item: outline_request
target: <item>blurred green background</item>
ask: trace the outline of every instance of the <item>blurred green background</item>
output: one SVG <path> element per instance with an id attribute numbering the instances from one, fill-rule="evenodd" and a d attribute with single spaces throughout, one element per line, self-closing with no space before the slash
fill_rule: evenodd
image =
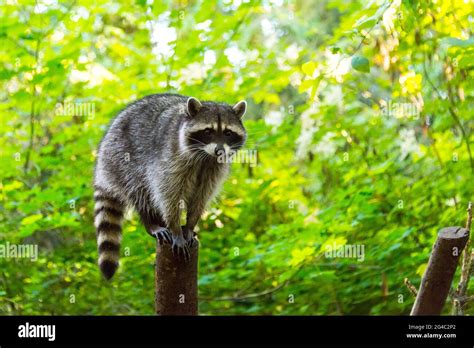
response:
<path id="1" fill-rule="evenodd" d="M 0 5 L 1 156 L 0 197 L 0 243 L 39 244 L 39 260 L 0 258 L 0 314 L 94 314 L 115 315 L 154 314 L 154 243 L 133 214 L 125 223 L 121 268 L 111 283 L 103 281 L 96 265 L 97 253 L 93 223 L 92 176 L 97 145 L 113 117 L 129 102 L 152 93 L 173 92 L 232 104 L 244 98 L 250 103 L 245 122 L 250 137 L 245 149 L 258 150 L 258 165 L 235 164 L 222 193 L 200 222 L 200 313 L 206 315 L 351 315 L 358 314 L 385 315 L 408 314 L 414 299 L 404 284 L 405 277 L 418 287 L 438 230 L 444 226 L 464 225 L 467 202 L 473 199 L 474 19 L 473 1 L 341 1 L 230 0 L 216 1 L 113 1 L 1 0 Z M 325 257 L 326 245 L 364 245 L 364 260 Z M 57 109 L 69 105 L 92 105 L 87 113 Z M 450 299 L 445 309 L 449 314 Z"/>

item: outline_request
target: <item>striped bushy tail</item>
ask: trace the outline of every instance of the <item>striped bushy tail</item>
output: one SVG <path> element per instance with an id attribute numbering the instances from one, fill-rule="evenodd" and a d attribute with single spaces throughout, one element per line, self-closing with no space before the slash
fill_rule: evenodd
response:
<path id="1" fill-rule="evenodd" d="M 111 279 L 115 273 L 119 265 L 120 247 L 122 232 L 121 225 L 124 212 L 124 206 L 122 202 L 99 188 L 97 188 L 94 195 L 95 205 L 95 209 L 94 213 L 95 217 L 94 223 L 96 228 L 99 257 L 98 261 L 99 267 L 102 273 L 107 280 Z"/>

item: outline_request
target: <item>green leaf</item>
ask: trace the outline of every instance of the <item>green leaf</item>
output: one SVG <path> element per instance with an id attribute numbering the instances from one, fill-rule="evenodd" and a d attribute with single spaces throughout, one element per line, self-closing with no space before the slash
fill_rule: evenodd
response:
<path id="1" fill-rule="evenodd" d="M 357 21 L 354 26 L 358 28 L 360 30 L 370 28 L 374 26 L 377 22 L 378 18 L 374 16 L 370 16 L 372 17 L 365 18 L 362 20 Z"/>
<path id="2" fill-rule="evenodd" d="M 35 215 L 31 215 L 22 219 L 21 224 L 24 225 L 29 225 L 34 223 L 39 220 L 43 218 L 42 214 L 33 214 Z"/>
<path id="3" fill-rule="evenodd" d="M 310 75 L 311 76 L 316 68 L 316 64 L 314 62 L 310 61 L 302 65 L 302 70 L 306 75 Z"/>
<path id="4" fill-rule="evenodd" d="M 369 60 L 366 58 L 362 56 L 356 56 L 353 56 L 351 60 L 351 64 L 354 69 L 361 72 L 370 72 L 370 67 Z"/>

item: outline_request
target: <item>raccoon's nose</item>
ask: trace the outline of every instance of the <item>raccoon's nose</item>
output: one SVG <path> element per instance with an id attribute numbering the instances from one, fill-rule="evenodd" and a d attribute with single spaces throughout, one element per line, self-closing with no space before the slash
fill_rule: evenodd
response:
<path id="1" fill-rule="evenodd" d="M 217 144 L 215 148 L 215 154 L 216 156 L 220 156 L 225 154 L 225 150 L 222 144 Z"/>

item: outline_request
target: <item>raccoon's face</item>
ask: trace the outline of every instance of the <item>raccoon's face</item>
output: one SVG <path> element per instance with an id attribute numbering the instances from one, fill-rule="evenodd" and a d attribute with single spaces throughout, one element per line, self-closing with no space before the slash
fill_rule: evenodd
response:
<path id="1" fill-rule="evenodd" d="M 190 150 L 203 151 L 209 155 L 217 158 L 221 156 L 228 156 L 234 153 L 244 145 L 247 135 L 241 120 L 246 111 L 247 104 L 244 100 L 231 107 L 230 105 L 207 102 L 200 103 L 196 98 L 188 98 L 186 113 L 187 115 L 185 125 L 182 131 L 180 142 L 186 150 Z"/>

